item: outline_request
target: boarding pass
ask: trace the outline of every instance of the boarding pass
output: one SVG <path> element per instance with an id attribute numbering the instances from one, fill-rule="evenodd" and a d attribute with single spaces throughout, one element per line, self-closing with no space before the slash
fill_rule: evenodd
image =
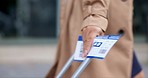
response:
<path id="1" fill-rule="evenodd" d="M 122 35 L 120 34 L 118 35 L 111 35 L 97 36 L 94 40 L 91 48 L 87 56 L 86 57 L 86 58 L 84 58 L 82 57 L 83 49 L 83 43 L 82 36 L 79 36 L 78 39 L 76 46 L 75 52 L 74 55 L 74 60 L 77 61 L 82 61 L 86 59 L 87 58 L 92 58 L 104 59 L 110 50 L 113 46 L 119 39 Z"/>

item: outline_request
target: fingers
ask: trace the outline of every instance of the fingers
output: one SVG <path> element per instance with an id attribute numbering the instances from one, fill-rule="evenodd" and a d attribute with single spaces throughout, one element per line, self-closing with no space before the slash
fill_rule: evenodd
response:
<path id="1" fill-rule="evenodd" d="M 90 26 L 86 28 L 85 27 L 85 31 L 84 29 L 82 33 L 83 41 L 83 52 L 82 57 L 86 57 L 91 48 L 94 38 L 99 35 L 103 35 L 102 32 L 101 28 L 99 28 L 95 26 Z"/>
<path id="2" fill-rule="evenodd" d="M 97 35 L 92 32 L 90 32 L 87 36 L 89 37 L 84 41 L 83 46 L 83 52 L 82 57 L 86 57 L 88 53 L 89 52 L 92 45 L 93 41 L 96 36 Z"/>

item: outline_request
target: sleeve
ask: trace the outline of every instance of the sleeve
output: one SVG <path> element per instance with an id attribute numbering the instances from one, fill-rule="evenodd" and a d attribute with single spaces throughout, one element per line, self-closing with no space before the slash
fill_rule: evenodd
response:
<path id="1" fill-rule="evenodd" d="M 108 24 L 107 15 L 109 14 L 107 14 L 110 2 L 110 0 L 83 0 L 82 4 L 83 14 L 83 19 L 82 28 L 80 29 L 84 29 L 83 28 L 91 25 L 92 26 L 97 26 L 101 28 L 102 28 L 103 31 L 106 31 Z"/>

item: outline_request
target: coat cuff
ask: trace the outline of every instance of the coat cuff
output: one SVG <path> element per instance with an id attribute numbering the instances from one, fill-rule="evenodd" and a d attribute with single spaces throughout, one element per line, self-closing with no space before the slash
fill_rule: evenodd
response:
<path id="1" fill-rule="evenodd" d="M 100 27 L 103 31 L 106 31 L 108 23 L 108 20 L 107 19 L 103 17 L 98 15 L 99 16 L 91 15 L 89 16 L 85 19 L 83 21 L 81 30 L 86 27 L 89 26 L 96 26 Z"/>

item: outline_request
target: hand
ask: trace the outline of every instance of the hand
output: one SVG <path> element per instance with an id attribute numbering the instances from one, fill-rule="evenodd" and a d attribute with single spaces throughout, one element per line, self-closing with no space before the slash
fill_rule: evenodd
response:
<path id="1" fill-rule="evenodd" d="M 104 35 L 104 33 L 101 28 L 100 28 L 96 26 L 88 26 L 84 28 L 83 28 L 82 32 L 83 42 L 83 52 L 82 57 L 86 57 L 88 53 L 89 52 L 92 45 L 93 41 L 95 37 L 100 35 Z"/>

